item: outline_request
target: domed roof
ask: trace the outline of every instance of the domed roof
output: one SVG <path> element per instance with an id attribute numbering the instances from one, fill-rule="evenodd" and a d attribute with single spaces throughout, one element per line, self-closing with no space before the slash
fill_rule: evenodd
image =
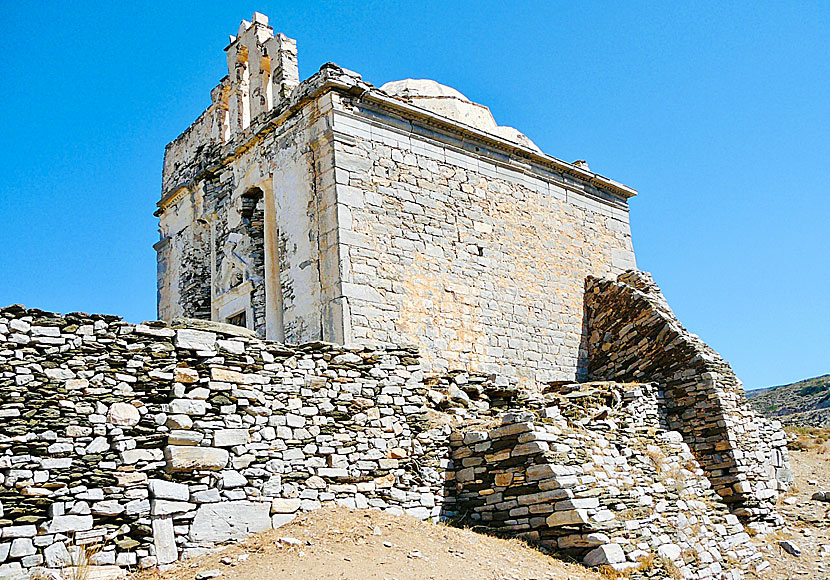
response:
<path id="1" fill-rule="evenodd" d="M 468 98 L 454 88 L 439 83 L 430 79 L 403 79 L 405 80 L 392 81 L 385 84 L 380 87 L 381 90 L 392 96 L 405 97 L 451 97 L 470 102 Z"/>
<path id="2" fill-rule="evenodd" d="M 535 150 L 540 151 L 538 147 L 528 138 L 514 128 L 498 126 L 487 106 L 472 102 L 460 92 L 453 88 L 429 79 L 405 79 L 386 83 L 381 86 L 381 90 L 389 95 L 406 101 L 437 114 Z"/>

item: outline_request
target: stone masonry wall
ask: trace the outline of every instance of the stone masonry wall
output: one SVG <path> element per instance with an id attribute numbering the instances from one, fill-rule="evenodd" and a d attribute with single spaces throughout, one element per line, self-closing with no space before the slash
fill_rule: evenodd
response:
<path id="1" fill-rule="evenodd" d="M 767 565 L 736 516 L 728 513 L 679 433 L 665 430 L 658 393 L 652 385 L 601 383 L 562 386 L 545 398 L 546 404 L 539 414 L 524 412 L 504 414 L 499 422 L 490 421 L 451 436 L 456 476 L 456 516 L 466 523 L 478 523 L 510 537 L 518 535 L 591 566 L 606 565 L 635 578 L 660 577 L 705 578 L 738 578 L 742 569 L 761 569 Z"/>
<path id="2" fill-rule="evenodd" d="M 10 306 L 0 313 L 0 577 L 40 567 L 59 568 L 78 560 L 79 545 L 94 544 L 103 548 L 93 556 L 93 564 L 103 566 L 151 566 L 198 554 L 217 543 L 286 523 L 296 511 L 316 509 L 325 501 L 351 507 L 405 511 L 422 518 L 440 515 L 444 481 L 437 468 L 447 469 L 446 452 L 428 454 L 433 436 L 446 441 L 450 429 L 425 430 L 425 389 L 417 359 L 411 350 L 349 350 L 321 343 L 289 348 L 276 343 L 264 343 L 239 328 L 213 324 L 212 330 L 172 329 L 160 324 L 128 324 L 115 317 L 79 314 L 60 315 Z M 419 457 L 418 470 L 407 468 L 412 457 Z"/>
<path id="3" fill-rule="evenodd" d="M 297 346 L 261 341 L 253 332 L 233 326 L 195 321 L 171 328 L 160 322 L 129 324 L 116 317 L 78 313 L 62 315 L 14 306 L 0 309 L 0 576 L 25 578 L 39 567 L 55 571 L 79 560 L 83 545 L 98 547 L 91 560 L 101 574 L 116 574 L 120 568 L 162 565 L 204 553 L 220 543 L 285 524 L 297 513 L 330 504 L 485 525 L 501 534 L 518 535 L 591 564 L 633 569 L 654 553 L 663 569 L 678 567 L 690 578 L 735 578 L 739 569 L 763 567 L 738 521 L 726 514 L 679 434 L 667 432 L 666 403 L 650 385 L 589 384 L 521 391 L 508 378 L 459 371 L 425 377 L 415 347 L 349 348 L 320 342 Z"/>
<path id="4" fill-rule="evenodd" d="M 585 305 L 589 331 L 588 342 L 589 376 L 594 379 L 625 381 L 656 382 L 665 392 L 665 403 L 669 428 L 681 432 L 705 470 L 714 488 L 738 515 L 754 518 L 775 517 L 774 505 L 780 491 L 787 489 L 792 480 L 786 453 L 786 437 L 779 422 L 766 420 L 752 411 L 745 401 L 742 385 L 727 362 L 698 338 L 683 328 L 648 274 L 636 271 L 622 273 L 616 281 L 589 278 L 586 283 Z"/>
<path id="5" fill-rule="evenodd" d="M 569 177 L 546 170 L 480 142 L 469 143 L 452 134 L 395 118 L 394 113 L 371 108 L 356 100 L 347 99 L 333 113 L 343 288 L 348 301 L 351 340 L 395 344 L 409 341 L 421 345 L 427 367 L 436 371 L 458 368 L 514 376 L 523 384 L 556 380 L 575 380 L 579 369 L 585 275 L 609 276 L 634 266 L 626 202 Z"/>

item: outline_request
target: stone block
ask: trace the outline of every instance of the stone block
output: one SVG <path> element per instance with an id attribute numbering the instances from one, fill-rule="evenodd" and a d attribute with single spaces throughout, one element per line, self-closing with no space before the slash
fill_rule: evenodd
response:
<path id="1" fill-rule="evenodd" d="M 233 470 L 227 470 L 222 472 L 222 489 L 230 489 L 242 487 L 248 484 L 248 480 L 241 474 L 237 471 Z"/>
<path id="2" fill-rule="evenodd" d="M 194 492 L 191 496 L 191 501 L 198 503 L 215 503 L 220 501 L 221 497 L 218 489 L 214 488 Z"/>
<path id="3" fill-rule="evenodd" d="M 208 408 L 208 405 L 205 401 L 192 399 L 173 399 L 168 405 L 170 413 L 174 415 L 193 415 L 200 416 L 205 414 Z"/>
<path id="4" fill-rule="evenodd" d="M 214 447 L 232 447 L 248 443 L 249 433 L 247 429 L 237 429 L 223 429 L 217 430 L 214 434 Z"/>
<path id="5" fill-rule="evenodd" d="M 503 473 L 499 473 L 495 474 L 494 478 L 494 482 L 496 486 L 509 486 L 512 482 L 514 475 L 510 472 Z"/>
<path id="6" fill-rule="evenodd" d="M 34 555 L 37 551 L 30 538 L 17 538 L 12 541 L 9 553 L 9 558 L 22 558 L 30 555 Z"/>
<path id="7" fill-rule="evenodd" d="M 300 508 L 301 500 L 297 498 L 274 498 L 271 503 L 271 512 L 275 514 L 289 514 L 294 513 Z"/>
<path id="8" fill-rule="evenodd" d="M 618 564 L 623 562 L 627 559 L 621 545 L 614 543 L 599 546 L 588 552 L 583 559 L 583 563 L 591 567 Z"/>
<path id="9" fill-rule="evenodd" d="M 90 508 L 92 514 L 97 515 L 107 516 L 109 517 L 121 514 L 126 509 L 116 500 L 103 500 L 105 501 L 94 502 Z"/>
<path id="10" fill-rule="evenodd" d="M 174 371 L 174 380 L 175 382 L 188 384 L 198 382 L 199 378 L 199 374 L 196 370 L 182 367 L 177 367 Z"/>
<path id="11" fill-rule="evenodd" d="M 244 500 L 226 502 L 214 504 L 203 504 L 197 511 L 191 526 L 190 533 L 191 541 L 199 543 L 215 543 L 233 540 L 241 540 L 251 534 L 266 531 L 272 527 L 270 512 L 271 507 L 270 503 L 260 502 L 252 502 Z"/>
<path id="12" fill-rule="evenodd" d="M 326 468 L 320 467 L 317 471 L 318 476 L 323 477 L 327 477 L 335 479 L 341 478 L 340 479 L 348 477 L 348 470 L 344 468 Z"/>
<path id="13" fill-rule="evenodd" d="M 12 562 L 5 564 L 0 564 L 0 577 L 4 580 L 28 580 L 29 576 L 28 573 L 24 573 L 23 567 L 20 562 Z"/>
<path id="14" fill-rule="evenodd" d="M 271 518 L 271 524 L 272 528 L 276 529 L 285 525 L 290 522 L 296 518 L 296 514 L 274 514 Z"/>
<path id="15" fill-rule="evenodd" d="M 107 414 L 107 423 L 120 426 L 135 426 L 140 420 L 141 416 L 138 409 L 133 405 L 121 402 L 116 402 L 111 405 Z"/>
<path id="16" fill-rule="evenodd" d="M 177 329 L 174 342 L 175 346 L 179 348 L 200 351 L 210 351 L 215 350 L 217 336 L 214 332 L 203 331 L 192 329 Z"/>
<path id="17" fill-rule="evenodd" d="M 610 538 L 606 534 L 600 533 L 593 533 L 584 535 L 578 534 L 560 537 L 557 541 L 558 546 L 561 550 L 576 548 L 593 548 L 610 542 Z"/>
<path id="18" fill-rule="evenodd" d="M 172 430 L 186 430 L 190 429 L 193 425 L 193 420 L 189 416 L 180 414 L 178 415 L 168 415 L 165 425 Z"/>
<path id="19" fill-rule="evenodd" d="M 101 436 L 94 438 L 86 448 L 85 452 L 88 454 L 99 454 L 109 450 L 110 446 L 108 441 L 106 437 Z"/>
<path id="20" fill-rule="evenodd" d="M 245 384 L 245 375 L 237 371 L 215 367 L 211 369 L 211 379 L 214 381 L 229 383 Z"/>
<path id="21" fill-rule="evenodd" d="M 581 509 L 574 509 L 576 510 L 561 511 L 557 511 L 546 518 L 547 525 L 551 527 L 556 527 L 568 525 L 579 525 L 589 523 L 590 519 L 587 510 Z"/>
<path id="22" fill-rule="evenodd" d="M 47 533 L 68 533 L 91 530 L 94 524 L 93 515 L 61 515 L 53 518 L 46 526 Z"/>
<path id="23" fill-rule="evenodd" d="M 168 444 L 173 445 L 183 445 L 188 446 L 197 445 L 204 439 L 204 435 L 200 432 L 192 430 L 177 429 L 169 432 L 168 437 Z"/>
<path id="24" fill-rule="evenodd" d="M 33 525 L 22 525 L 18 526 L 11 526 L 2 528 L 2 536 L 4 539 L 9 538 L 32 537 L 37 536 L 37 528 Z"/>
<path id="25" fill-rule="evenodd" d="M 164 454 L 167 461 L 167 469 L 174 472 L 181 471 L 208 470 L 221 470 L 227 465 L 229 458 L 229 452 L 223 449 L 208 447 L 180 446 L 167 445 Z"/>
<path id="26" fill-rule="evenodd" d="M 549 446 L 547 442 L 541 441 L 531 441 L 526 443 L 520 444 L 512 449 L 511 456 L 515 457 L 525 455 L 529 455 L 541 453 L 549 450 Z"/>
<path id="27" fill-rule="evenodd" d="M 172 517 L 154 517 L 152 521 L 153 541 L 159 564 L 168 564 L 177 561 L 178 555 L 175 539 L 174 529 Z"/>
<path id="28" fill-rule="evenodd" d="M 127 514 L 132 516 L 149 514 L 151 510 L 151 505 L 149 499 L 137 499 L 127 503 L 125 506 L 125 510 Z"/>
<path id="29" fill-rule="evenodd" d="M 158 479 L 151 479 L 148 484 L 151 497 L 158 499 L 180 501 L 187 502 L 191 496 L 187 485 Z"/>
<path id="30" fill-rule="evenodd" d="M 564 511 L 574 509 L 591 509 L 599 507 L 599 500 L 595 497 L 591 497 L 587 498 L 571 498 L 556 502 L 554 505 L 554 509 L 558 511 Z"/>
<path id="31" fill-rule="evenodd" d="M 54 568 L 62 568 L 68 566 L 73 562 L 64 542 L 58 542 L 49 546 L 44 549 L 44 556 L 47 567 Z"/>
<path id="32" fill-rule="evenodd" d="M 681 557 L 682 551 L 679 545 L 670 543 L 666 543 L 659 546 L 657 550 L 658 555 L 662 558 L 666 558 L 672 561 L 677 561 Z"/>
<path id="33" fill-rule="evenodd" d="M 197 507 L 196 504 L 182 501 L 175 501 L 159 499 L 155 499 L 151 501 L 151 514 L 154 516 L 166 516 L 174 514 L 185 513 L 191 511 Z"/>
<path id="34" fill-rule="evenodd" d="M 43 469 L 52 470 L 68 469 L 72 467 L 73 460 L 70 456 L 65 458 L 47 458 L 42 461 L 41 465 Z"/>

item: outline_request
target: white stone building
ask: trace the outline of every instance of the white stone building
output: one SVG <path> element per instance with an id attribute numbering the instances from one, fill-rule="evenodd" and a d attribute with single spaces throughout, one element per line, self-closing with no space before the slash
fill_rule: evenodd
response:
<path id="1" fill-rule="evenodd" d="M 161 199 L 158 204 L 161 239 L 158 243 L 158 312 L 162 320 L 187 317 L 234 323 L 256 330 L 262 337 L 292 343 L 320 340 L 342 343 L 418 344 L 430 369 L 465 369 L 513 375 L 521 383 L 572 379 L 584 370 L 585 348 L 583 298 L 586 276 L 612 276 L 635 266 L 626 202 L 636 191 L 592 172 L 584 162 L 568 163 L 545 154 L 517 129 L 498 125 L 487 107 L 471 102 L 458 91 L 429 80 L 402 80 L 375 88 L 353 72 L 328 64 L 308 80 L 299 83 L 296 42 L 280 34 L 275 36 L 266 16 L 256 13 L 251 22 L 244 21 L 226 49 L 229 73 L 211 93 L 212 103 L 193 125 L 166 148 Z"/>

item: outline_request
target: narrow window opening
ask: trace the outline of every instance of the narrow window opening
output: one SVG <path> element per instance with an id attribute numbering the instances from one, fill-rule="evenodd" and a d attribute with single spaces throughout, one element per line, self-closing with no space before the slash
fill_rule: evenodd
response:
<path id="1" fill-rule="evenodd" d="M 238 313 L 227 318 L 226 321 L 229 324 L 233 325 L 247 328 L 247 319 L 245 310 Z"/>

